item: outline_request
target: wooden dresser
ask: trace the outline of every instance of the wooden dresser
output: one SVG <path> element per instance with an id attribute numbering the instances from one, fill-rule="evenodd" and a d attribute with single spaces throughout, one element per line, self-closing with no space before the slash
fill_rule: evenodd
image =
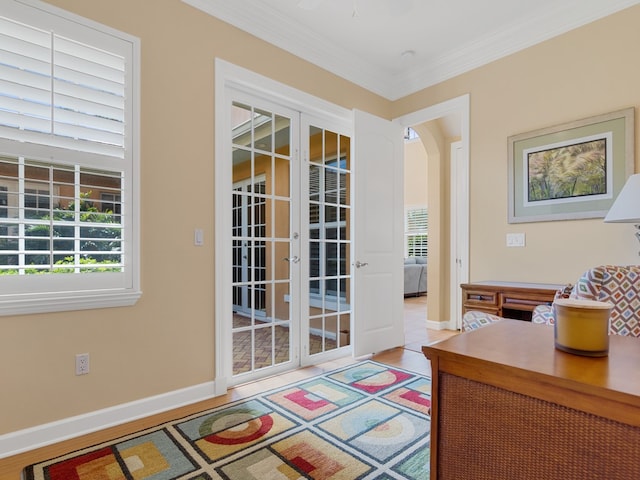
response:
<path id="1" fill-rule="evenodd" d="M 540 479 L 582 480 L 589 479 L 623 480 L 640 479 L 640 343 L 640 339 L 611 335 L 609 356 L 600 358 L 581 357 L 554 349 L 553 327 L 506 319 L 479 329 L 461 334 L 422 349 L 432 365 L 431 480 Z"/>
<path id="2" fill-rule="evenodd" d="M 461 284 L 462 294 L 462 315 L 470 310 L 482 311 L 503 317 L 530 321 L 533 309 L 540 304 L 551 304 L 557 291 L 565 287 L 565 285 L 514 282 L 487 281 L 465 284 Z"/>

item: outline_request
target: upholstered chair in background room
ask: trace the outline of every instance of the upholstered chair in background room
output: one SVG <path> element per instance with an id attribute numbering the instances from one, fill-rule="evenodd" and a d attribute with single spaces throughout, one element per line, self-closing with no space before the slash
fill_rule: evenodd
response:
<path id="1" fill-rule="evenodd" d="M 571 291 L 570 298 L 608 302 L 613 304 L 610 319 L 610 334 L 626 335 L 640 338 L 640 266 L 636 265 L 625 266 L 607 265 L 603 265 L 592 268 L 583 274 Z M 552 306 L 546 305 L 539 305 L 533 310 L 532 323 L 554 325 L 554 319 Z"/>

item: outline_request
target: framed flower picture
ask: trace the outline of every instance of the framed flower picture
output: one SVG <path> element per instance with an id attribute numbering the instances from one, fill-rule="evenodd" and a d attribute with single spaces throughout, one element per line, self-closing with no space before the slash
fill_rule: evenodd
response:
<path id="1" fill-rule="evenodd" d="M 520 223 L 593 218 L 604 217 L 630 174 L 634 171 L 634 107 L 623 110 L 508 137 L 509 208 L 508 213 L 508 223 Z"/>

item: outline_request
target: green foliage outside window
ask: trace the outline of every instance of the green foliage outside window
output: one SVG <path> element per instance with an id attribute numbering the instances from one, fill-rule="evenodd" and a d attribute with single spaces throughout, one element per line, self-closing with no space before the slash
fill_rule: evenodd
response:
<path id="1" fill-rule="evenodd" d="M 122 244 L 119 217 L 110 210 L 100 212 L 88 199 L 92 192 L 86 192 L 80 196 L 79 214 L 80 246 L 81 253 L 76 264 L 75 254 L 69 254 L 75 250 L 77 223 L 73 225 L 76 217 L 75 202 L 71 202 L 66 208 L 58 207 L 54 209 L 52 222 L 27 224 L 25 228 L 26 264 L 33 267 L 22 268 L 25 274 L 105 272 L 122 272 L 121 259 Z M 18 242 L 16 238 L 0 239 L 0 252 L 5 251 L 17 250 Z M 2 262 L 6 265 L 18 265 L 18 253 L 2 255 Z M 19 275 L 19 268 L 0 269 L 0 275 Z M 50 214 L 38 215 L 38 220 L 51 220 Z M 52 255 L 54 260 L 51 266 Z"/>

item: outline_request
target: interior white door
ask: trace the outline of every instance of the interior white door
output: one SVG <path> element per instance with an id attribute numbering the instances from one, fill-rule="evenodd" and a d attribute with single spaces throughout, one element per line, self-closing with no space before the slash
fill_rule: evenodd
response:
<path id="1" fill-rule="evenodd" d="M 353 340 L 354 356 L 361 356 L 399 346 L 404 344 L 403 309 L 403 140 L 402 126 L 361 111 L 354 110 L 354 128 L 353 155 L 354 161 L 353 190 L 355 194 L 354 207 L 354 235 L 352 263 L 355 277 L 353 322 Z"/>

